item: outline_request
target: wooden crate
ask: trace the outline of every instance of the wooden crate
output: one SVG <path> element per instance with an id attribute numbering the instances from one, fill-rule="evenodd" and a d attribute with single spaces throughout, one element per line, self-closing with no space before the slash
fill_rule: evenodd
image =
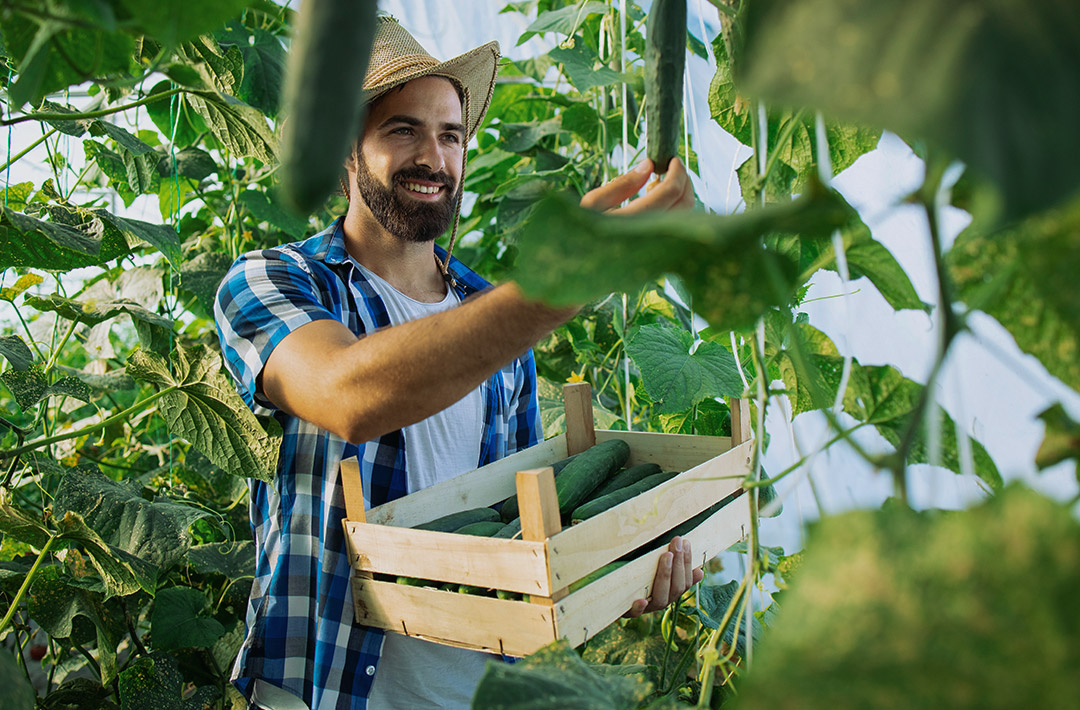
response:
<path id="1" fill-rule="evenodd" d="M 739 495 L 752 458 L 747 401 L 732 400 L 732 438 L 594 430 L 589 386 L 585 384 L 565 387 L 567 432 L 512 456 L 365 512 L 356 458 L 341 462 L 348 518 L 344 523 L 353 573 L 356 622 L 455 646 L 522 657 L 563 636 L 575 646 L 594 636 L 629 609 L 634 600 L 648 597 L 659 558 L 666 550 L 666 543 L 568 596 L 565 588 L 593 571 L 635 550 L 726 497 Z M 632 449 L 628 465 L 650 462 L 683 473 L 652 490 L 572 527 L 561 529 L 551 463 L 612 438 L 623 438 Z M 522 521 L 522 539 L 493 539 L 409 528 L 445 514 L 498 503 L 517 492 Z M 749 525 L 749 507 L 742 499 L 726 505 L 687 535 L 698 563 L 703 563 L 744 537 Z M 505 600 L 375 580 L 372 573 L 414 577 L 525 593 L 529 601 Z"/>

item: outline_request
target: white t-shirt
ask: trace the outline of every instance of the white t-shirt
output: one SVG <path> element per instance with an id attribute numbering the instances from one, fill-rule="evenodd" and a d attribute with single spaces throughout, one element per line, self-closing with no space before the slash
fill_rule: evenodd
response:
<path id="1" fill-rule="evenodd" d="M 440 645 L 390 632 L 386 633 L 380 660 L 368 700 L 368 710 L 428 708 L 468 708 L 487 661 L 495 657 L 488 654 Z M 481 391 L 477 388 L 450 407 L 422 421 L 404 428 L 408 490 L 413 492 L 477 468 L 483 427 L 483 403 Z M 386 304 L 391 326 L 448 310 L 459 305 L 460 300 L 453 289 L 448 288 L 446 297 L 438 303 L 423 303 L 404 295 L 376 274 L 354 261 Z"/>

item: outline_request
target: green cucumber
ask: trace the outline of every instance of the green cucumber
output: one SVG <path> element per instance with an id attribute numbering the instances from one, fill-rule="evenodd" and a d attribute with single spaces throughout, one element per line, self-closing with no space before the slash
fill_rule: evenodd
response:
<path id="1" fill-rule="evenodd" d="M 653 162 L 656 174 L 664 174 L 671 159 L 678 155 L 678 146 L 682 131 L 681 119 L 687 34 L 687 0 L 655 0 L 649 12 L 646 26 L 645 73 L 647 136 L 647 155 Z"/>
<path id="2" fill-rule="evenodd" d="M 496 590 L 496 596 L 498 599 L 519 601 L 522 600 L 522 595 L 521 593 L 504 590 Z"/>
<path id="3" fill-rule="evenodd" d="M 486 521 L 499 521 L 499 513 L 490 508 L 477 508 L 450 514 L 420 525 L 416 525 L 413 529 L 447 532 L 453 532 L 471 523 Z"/>
<path id="4" fill-rule="evenodd" d="M 505 526 L 501 521 L 481 521 L 468 524 L 454 531 L 457 534 L 492 537 L 501 531 Z"/>
<path id="5" fill-rule="evenodd" d="M 519 509 L 516 493 L 505 501 L 501 509 L 501 518 L 505 523 L 509 523 L 519 516 Z M 558 476 L 577 455 L 556 462 L 551 465 L 554 475 Z"/>
<path id="6" fill-rule="evenodd" d="M 598 488 L 626 463 L 630 454 L 629 444 L 619 439 L 612 439 L 596 445 L 582 452 L 571 462 L 567 465 L 555 482 L 560 514 L 565 516 L 570 514 Z"/>
<path id="7" fill-rule="evenodd" d="M 568 589 L 568 593 L 573 593 L 625 565 L 627 561 L 618 561 L 618 560 L 607 564 L 594 571 L 588 575 L 571 584 Z"/>
<path id="8" fill-rule="evenodd" d="M 633 484 L 619 489 L 601 497 L 594 498 L 575 509 L 571 516 L 574 522 L 582 521 L 597 515 L 650 489 L 676 476 L 680 472 L 662 472 L 647 477 Z"/>
<path id="9" fill-rule="evenodd" d="M 437 583 L 427 580 L 404 576 L 398 576 L 395 580 L 396 583 L 401 585 L 421 587 L 426 586 L 433 586 Z"/>
<path id="10" fill-rule="evenodd" d="M 617 490 L 636 483 L 648 477 L 662 472 L 661 467 L 654 463 L 646 463 L 627 468 L 617 473 L 592 494 L 593 499 L 604 496 Z"/>
<path id="11" fill-rule="evenodd" d="M 283 94 L 283 114 L 288 117 L 281 146 L 281 193 L 298 212 L 306 215 L 319 207 L 338 183 L 349 147 L 359 134 L 365 108 L 363 84 L 377 25 L 375 0 L 305 0 L 298 13 L 296 34 L 289 51 Z"/>
<path id="12" fill-rule="evenodd" d="M 519 517 L 508 523 L 492 537 L 511 539 L 518 535 L 521 531 L 521 519 Z"/>

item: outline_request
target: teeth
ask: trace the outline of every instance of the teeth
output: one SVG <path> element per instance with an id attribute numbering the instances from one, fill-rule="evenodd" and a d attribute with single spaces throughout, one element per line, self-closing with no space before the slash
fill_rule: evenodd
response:
<path id="1" fill-rule="evenodd" d="M 425 186 L 410 182 L 407 182 L 403 185 L 409 190 L 425 194 L 433 194 L 438 192 L 441 188 L 438 186 Z"/>

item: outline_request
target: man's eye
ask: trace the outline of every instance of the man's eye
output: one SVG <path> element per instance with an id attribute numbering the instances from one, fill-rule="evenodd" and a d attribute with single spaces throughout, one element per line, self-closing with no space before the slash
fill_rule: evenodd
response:
<path id="1" fill-rule="evenodd" d="M 460 137 L 456 134 L 447 134 L 444 139 L 448 141 L 455 144 L 460 142 Z"/>
<path id="2" fill-rule="evenodd" d="M 409 135 L 413 132 L 411 127 L 400 127 L 402 128 L 394 129 L 393 133 L 404 135 Z"/>

